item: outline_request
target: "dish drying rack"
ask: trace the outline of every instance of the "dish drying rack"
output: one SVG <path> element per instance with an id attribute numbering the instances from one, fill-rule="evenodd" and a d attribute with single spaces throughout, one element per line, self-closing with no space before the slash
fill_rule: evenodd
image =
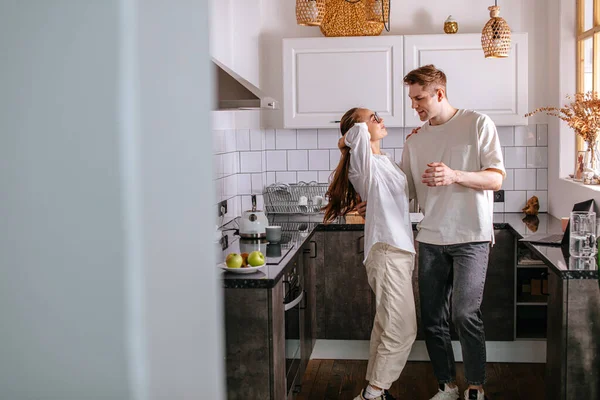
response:
<path id="1" fill-rule="evenodd" d="M 327 199 L 324 197 L 330 184 L 326 183 L 318 183 L 314 181 L 307 183 L 302 181 L 296 184 L 275 183 L 264 188 L 263 194 L 265 211 L 269 214 L 316 214 L 321 212 L 321 208 L 327 204 Z M 313 204 L 313 199 L 317 196 L 321 196 L 323 202 L 321 205 Z M 298 203 L 303 195 L 307 200 L 306 205 Z"/>

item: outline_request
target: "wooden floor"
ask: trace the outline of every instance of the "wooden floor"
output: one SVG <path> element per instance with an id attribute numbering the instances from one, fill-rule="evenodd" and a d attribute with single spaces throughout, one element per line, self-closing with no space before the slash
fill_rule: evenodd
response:
<path id="1" fill-rule="evenodd" d="M 367 383 L 364 379 L 367 365 L 367 361 L 345 360 L 311 360 L 302 381 L 302 390 L 296 400 L 353 399 Z M 488 363 L 486 371 L 487 375 L 487 382 L 484 387 L 489 400 L 543 400 L 545 395 L 544 386 L 544 374 L 545 364 Z M 437 392 L 437 384 L 430 362 L 408 362 L 399 379 L 390 387 L 390 393 L 399 400 L 427 400 Z M 463 363 L 457 363 L 457 378 L 460 382 L 464 382 Z M 466 388 L 465 383 L 459 383 L 461 394 Z"/>

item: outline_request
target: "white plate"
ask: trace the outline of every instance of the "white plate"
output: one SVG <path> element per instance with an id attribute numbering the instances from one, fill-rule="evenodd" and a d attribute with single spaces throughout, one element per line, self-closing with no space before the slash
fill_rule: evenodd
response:
<path id="1" fill-rule="evenodd" d="M 255 267 L 250 266 L 245 268 L 229 268 L 225 263 L 221 263 L 217 265 L 219 266 L 218 267 L 225 271 L 226 271 L 239 274 L 249 274 L 257 272 L 261 270 L 265 265 L 265 264 Z"/>

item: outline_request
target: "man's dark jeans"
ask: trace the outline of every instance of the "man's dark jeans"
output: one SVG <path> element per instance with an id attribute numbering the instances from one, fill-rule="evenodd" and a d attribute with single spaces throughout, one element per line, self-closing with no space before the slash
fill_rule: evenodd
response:
<path id="1" fill-rule="evenodd" d="M 486 350 L 484 329 L 480 308 L 484 288 L 490 248 L 489 241 L 449 245 L 436 245 L 419 243 L 419 260 L 418 264 L 421 316 L 428 352 L 439 383 L 455 382 L 456 371 L 449 329 L 450 298 L 452 294 L 452 321 L 457 331 L 462 349 L 466 381 L 471 385 L 482 385 L 485 381 Z"/>

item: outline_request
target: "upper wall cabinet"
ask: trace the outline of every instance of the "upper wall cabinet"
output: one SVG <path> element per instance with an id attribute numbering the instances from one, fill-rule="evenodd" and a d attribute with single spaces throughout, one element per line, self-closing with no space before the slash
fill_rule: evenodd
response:
<path id="1" fill-rule="evenodd" d="M 403 61 L 402 36 L 382 36 L 376 37 L 319 38 L 283 39 L 284 128 L 337 128 L 341 117 L 348 109 L 358 106 L 369 108 L 378 112 L 385 120 L 386 126 L 403 126 Z"/>
<path id="2" fill-rule="evenodd" d="M 422 65 L 433 64 L 447 74 L 447 95 L 450 102 L 454 107 L 472 109 L 479 111 L 491 117 L 497 125 L 528 125 L 524 115 L 527 111 L 528 103 L 528 46 L 526 33 L 512 33 L 512 49 L 509 57 L 502 59 L 486 59 L 483 55 L 480 34 L 426 35 L 404 36 L 405 51 L 404 56 L 404 70 L 407 72 Z M 423 125 L 416 113 L 411 107 L 411 101 L 406 96 L 405 107 L 405 126 L 412 127 Z M 408 88 L 404 87 L 404 93 L 408 97 Z"/>

